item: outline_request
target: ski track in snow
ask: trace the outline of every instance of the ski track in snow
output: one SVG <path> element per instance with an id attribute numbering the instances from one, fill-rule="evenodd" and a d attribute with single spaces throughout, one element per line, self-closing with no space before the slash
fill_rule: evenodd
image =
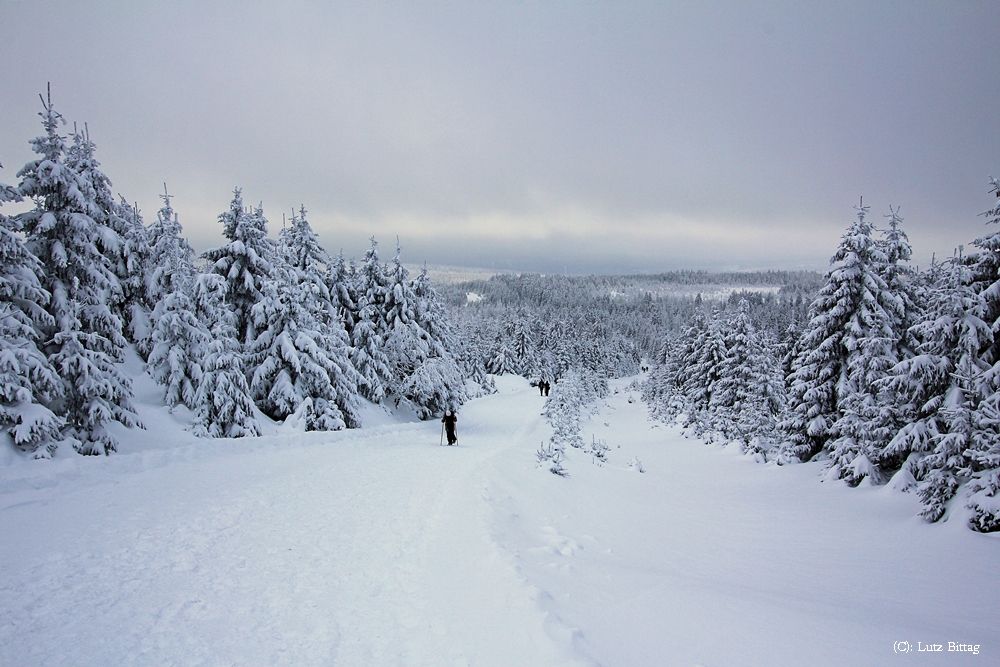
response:
<path id="1" fill-rule="evenodd" d="M 150 430 L 127 433 L 134 443 L 155 442 L 104 459 L 62 455 L 52 462 L 6 461 L 0 495 L 0 665 L 418 665 L 474 666 L 588 665 L 882 665 L 894 660 L 920 665 L 997 664 L 1000 541 L 953 523 L 929 527 L 917 517 L 913 495 L 818 482 L 819 466 L 763 467 L 729 449 L 705 446 L 646 420 L 642 403 L 629 403 L 625 381 L 581 431 L 609 441 L 609 462 L 600 467 L 581 451 L 569 451 L 565 480 L 534 466 L 534 451 L 550 432 L 540 414 L 543 399 L 520 378 L 503 377 L 496 395 L 473 401 L 460 411 L 458 447 L 439 447 L 440 423 L 396 423 L 326 434 L 279 433 L 252 440 L 208 441 L 193 439 L 162 409 L 146 406 L 142 416 Z M 981 654 L 893 654 L 893 642 L 978 642 Z M 625 464 L 637 454 L 648 470 L 640 475 Z"/>

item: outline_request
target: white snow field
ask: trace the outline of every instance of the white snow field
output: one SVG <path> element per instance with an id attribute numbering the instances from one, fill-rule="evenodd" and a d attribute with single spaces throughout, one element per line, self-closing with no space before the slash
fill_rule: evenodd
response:
<path id="1" fill-rule="evenodd" d="M 600 467 L 581 451 L 569 452 L 566 479 L 535 467 L 535 451 L 549 433 L 538 392 L 520 378 L 497 378 L 498 394 L 471 401 L 459 413 L 459 447 L 440 447 L 440 423 L 407 421 L 369 410 L 363 430 L 299 434 L 282 425 L 256 440 L 198 440 L 184 430 L 185 414 L 168 415 L 148 377 L 136 379 L 137 404 L 148 430 L 123 431 L 119 454 L 87 458 L 60 450 L 54 461 L 28 461 L 5 444 L 0 474 L 0 666 L 48 665 L 234 665 L 621 666 L 1000 665 L 1000 538 L 969 531 L 958 519 L 931 526 L 919 519 L 916 498 L 884 487 L 849 489 L 840 482 L 823 482 L 821 465 L 763 466 L 729 448 L 708 446 L 646 419 L 645 407 L 622 380 L 581 432 L 610 444 L 609 462 Z M 637 455 L 647 472 L 641 474 L 626 464 Z M 978 652 L 950 650 L 949 644 L 977 646 Z M 941 652 L 917 651 L 941 643 Z"/>

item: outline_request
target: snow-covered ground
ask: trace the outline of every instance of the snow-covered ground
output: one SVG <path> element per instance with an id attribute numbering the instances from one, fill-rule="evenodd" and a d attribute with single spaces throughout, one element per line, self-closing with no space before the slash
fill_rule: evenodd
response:
<path id="1" fill-rule="evenodd" d="M 372 408 L 361 431 L 305 434 L 276 425 L 261 439 L 200 441 L 183 430 L 186 416 L 157 407 L 157 389 L 141 376 L 136 385 L 139 410 L 149 430 L 125 432 L 119 454 L 90 459 L 62 452 L 52 462 L 27 461 L 5 446 L 0 473 L 0 665 L 491 665 L 720 666 L 749 665 L 996 665 L 1000 659 L 1000 540 L 952 522 L 929 526 L 917 517 L 917 499 L 883 487 L 849 489 L 839 482 L 822 482 L 819 465 L 761 466 L 734 451 L 686 439 L 679 431 L 647 421 L 645 408 L 623 380 L 582 430 L 610 444 L 609 462 L 601 467 L 580 451 L 570 451 L 565 479 L 535 467 L 535 451 L 549 433 L 538 392 L 520 378 L 497 378 L 498 394 L 467 403 L 459 415 L 459 447 L 440 447 L 440 424 L 385 415 Z M 978 653 L 948 651 L 949 643 L 978 645 Z M 942 652 L 917 652 L 918 644 L 942 644 Z M 643 462 L 645 474 L 626 465 L 635 456 Z"/>

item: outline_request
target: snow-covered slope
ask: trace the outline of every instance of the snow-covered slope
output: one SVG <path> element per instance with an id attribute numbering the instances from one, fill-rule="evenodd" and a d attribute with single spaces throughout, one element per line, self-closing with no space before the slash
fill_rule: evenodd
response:
<path id="1" fill-rule="evenodd" d="M 497 378 L 499 393 L 467 403 L 459 415 L 459 447 L 440 447 L 440 423 L 397 419 L 369 409 L 364 430 L 302 434 L 274 424 L 263 438 L 199 441 L 182 429 L 187 417 L 156 408 L 156 389 L 139 376 L 135 393 L 147 430 L 126 432 L 116 456 L 86 458 L 62 452 L 52 461 L 34 462 L 6 451 L 0 471 L 0 665 L 622 665 L 883 665 L 897 660 L 932 665 L 996 664 L 1000 651 L 996 612 L 1000 596 L 1000 539 L 955 525 L 927 525 L 916 517 L 916 499 L 885 488 L 848 489 L 841 483 L 819 482 L 819 466 L 763 467 L 732 451 L 708 446 L 646 420 L 644 407 L 622 381 L 582 430 L 610 444 L 609 462 L 600 467 L 580 451 L 570 451 L 565 479 L 534 466 L 534 452 L 549 433 L 538 392 L 519 378 Z M 893 654 L 899 641 L 943 644 L 941 653 Z M 979 655 L 947 651 L 948 643 L 979 645 Z M 637 456 L 647 472 L 626 465 Z"/>

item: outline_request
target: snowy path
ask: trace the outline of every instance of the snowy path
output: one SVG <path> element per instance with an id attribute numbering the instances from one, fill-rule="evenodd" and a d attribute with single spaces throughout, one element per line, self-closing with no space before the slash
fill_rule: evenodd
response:
<path id="1" fill-rule="evenodd" d="M 438 423 L 385 426 L 357 432 L 263 438 L 241 453 L 231 445 L 216 457 L 194 448 L 69 462 L 90 469 L 104 467 L 96 481 L 77 471 L 47 480 L 52 487 L 4 494 L 0 528 L 6 536 L 0 554 L 5 564 L 0 582 L 0 665 L 204 664 L 209 665 L 546 665 L 573 664 L 543 630 L 544 617 L 508 558 L 490 538 L 488 501 L 482 495 L 491 458 L 522 442 L 517 436 L 539 424 L 538 409 L 521 411 L 524 391 L 466 407 L 460 427 L 461 447 L 439 447 Z M 156 467 L 135 471 L 126 470 L 138 455 Z M 521 423 L 510 433 L 510 416 L 519 415 Z"/>
<path id="2" fill-rule="evenodd" d="M 0 666 L 38 665 L 586 665 L 883 665 L 895 661 L 927 665 L 997 665 L 1000 540 L 955 525 L 927 526 L 916 517 L 913 497 L 883 489 L 852 489 L 818 482 L 816 466 L 762 467 L 733 452 L 683 439 L 675 430 L 650 425 L 639 402 L 629 403 L 624 386 L 584 428 L 612 445 L 609 464 L 599 468 L 580 452 L 571 452 L 566 480 L 534 467 L 534 451 L 549 432 L 539 413 L 543 400 L 519 378 L 500 378 L 500 394 L 471 402 L 461 412 L 458 448 L 439 447 L 439 423 L 399 423 L 334 434 L 288 434 L 241 441 L 195 441 L 152 407 L 143 415 L 151 431 L 132 435 L 159 445 L 96 460 L 72 456 L 41 464 L 15 460 L 0 468 Z M 893 654 L 893 641 L 979 643 L 981 653 Z M 635 454 L 648 469 L 642 476 L 624 465 Z"/>

